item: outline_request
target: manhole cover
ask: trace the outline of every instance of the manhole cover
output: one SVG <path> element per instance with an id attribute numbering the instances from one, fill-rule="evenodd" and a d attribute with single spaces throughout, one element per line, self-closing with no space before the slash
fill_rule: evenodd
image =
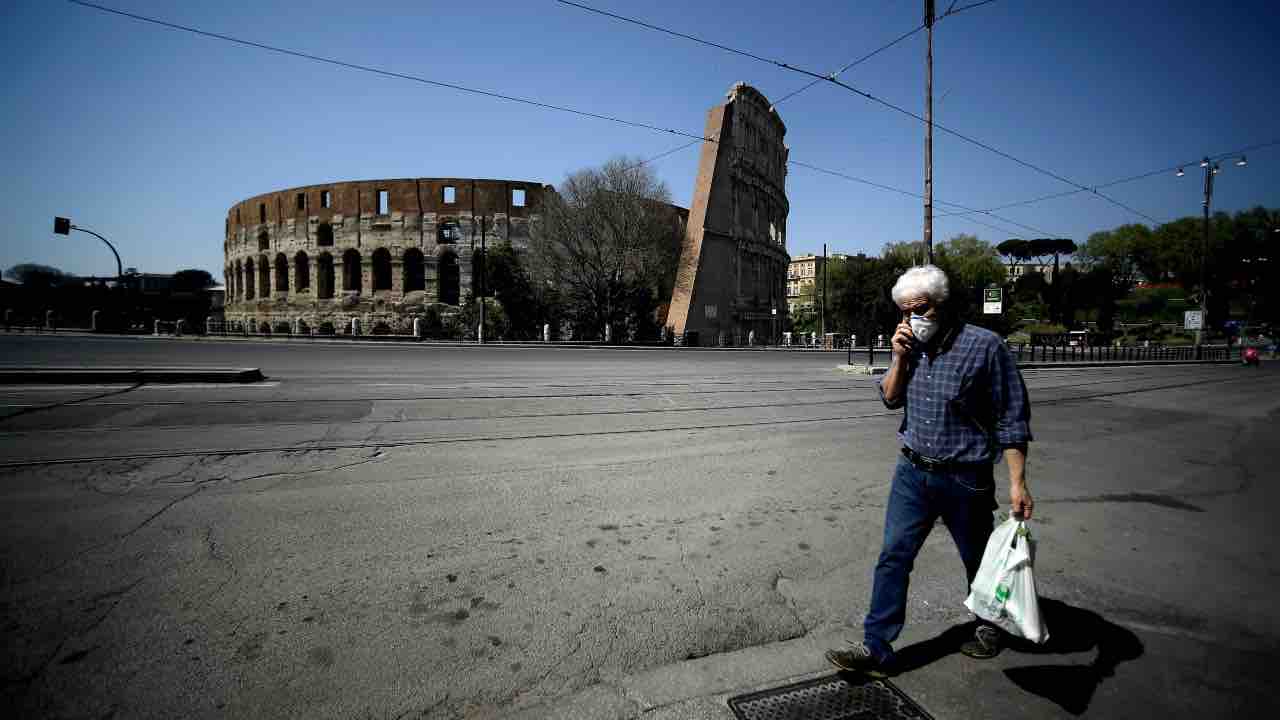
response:
<path id="1" fill-rule="evenodd" d="M 850 675 L 831 675 L 767 690 L 734 697 L 729 700 L 729 706 L 739 720 L 895 720 L 899 719 L 932 720 L 930 715 L 888 681 Z"/>

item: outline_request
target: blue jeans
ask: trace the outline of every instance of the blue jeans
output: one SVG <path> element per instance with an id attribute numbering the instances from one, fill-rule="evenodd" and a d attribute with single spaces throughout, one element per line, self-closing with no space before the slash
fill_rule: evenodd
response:
<path id="1" fill-rule="evenodd" d="M 892 643 L 899 635 L 904 623 L 910 573 L 919 550 L 939 517 L 946 524 L 957 546 L 966 571 L 966 593 L 979 568 L 987 541 L 993 529 L 993 511 L 996 506 L 992 465 L 980 465 L 970 469 L 942 472 L 927 472 L 917 468 L 904 457 L 899 457 L 893 478 L 886 514 L 883 547 L 876 566 L 870 608 L 864 621 L 865 643 L 875 657 L 884 663 L 893 657 Z"/>

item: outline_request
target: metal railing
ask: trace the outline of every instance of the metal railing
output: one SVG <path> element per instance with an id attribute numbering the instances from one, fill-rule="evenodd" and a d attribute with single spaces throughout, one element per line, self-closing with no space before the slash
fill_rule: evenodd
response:
<path id="1" fill-rule="evenodd" d="M 1241 345 L 1189 346 L 1089 346 L 1033 345 L 1025 343 L 1009 344 L 1011 351 L 1019 363 L 1086 362 L 1170 362 L 1204 360 L 1208 361 L 1241 360 L 1243 350 Z M 887 364 L 891 356 L 891 348 L 883 347 L 855 348 L 851 346 L 847 348 L 847 361 L 851 366 L 856 358 L 861 362 L 864 357 L 868 366 L 874 367 L 877 358 Z"/>
<path id="2" fill-rule="evenodd" d="M 1018 362 L 1167 362 L 1201 360 L 1221 360 L 1240 359 L 1241 346 L 1165 346 L 1161 345 L 1139 346 L 1091 346 L 1033 345 L 1020 343 L 1009 346 Z"/>

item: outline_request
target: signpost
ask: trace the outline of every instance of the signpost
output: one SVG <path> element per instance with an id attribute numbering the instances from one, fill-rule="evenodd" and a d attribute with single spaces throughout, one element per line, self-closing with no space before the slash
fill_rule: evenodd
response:
<path id="1" fill-rule="evenodd" d="M 991 287 L 984 290 L 984 297 L 983 310 L 984 314 L 1002 314 L 1002 288 L 998 287 Z"/>
<path id="2" fill-rule="evenodd" d="M 1184 316 L 1184 329 L 1189 330 L 1203 330 L 1203 311 L 1195 310 L 1197 311 L 1185 311 Z"/>

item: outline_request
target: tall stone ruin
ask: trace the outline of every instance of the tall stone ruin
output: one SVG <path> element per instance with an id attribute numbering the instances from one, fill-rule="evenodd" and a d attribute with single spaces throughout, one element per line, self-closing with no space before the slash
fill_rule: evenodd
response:
<path id="1" fill-rule="evenodd" d="M 786 317 L 785 276 L 789 258 L 786 248 L 786 222 L 789 211 L 785 181 L 788 150 L 784 143 L 785 125 L 765 97 L 751 86 L 738 82 L 727 94 L 726 102 L 709 110 L 696 184 L 666 324 L 678 342 L 693 345 L 744 345 L 753 332 L 757 343 L 766 338 L 776 344 Z"/>

